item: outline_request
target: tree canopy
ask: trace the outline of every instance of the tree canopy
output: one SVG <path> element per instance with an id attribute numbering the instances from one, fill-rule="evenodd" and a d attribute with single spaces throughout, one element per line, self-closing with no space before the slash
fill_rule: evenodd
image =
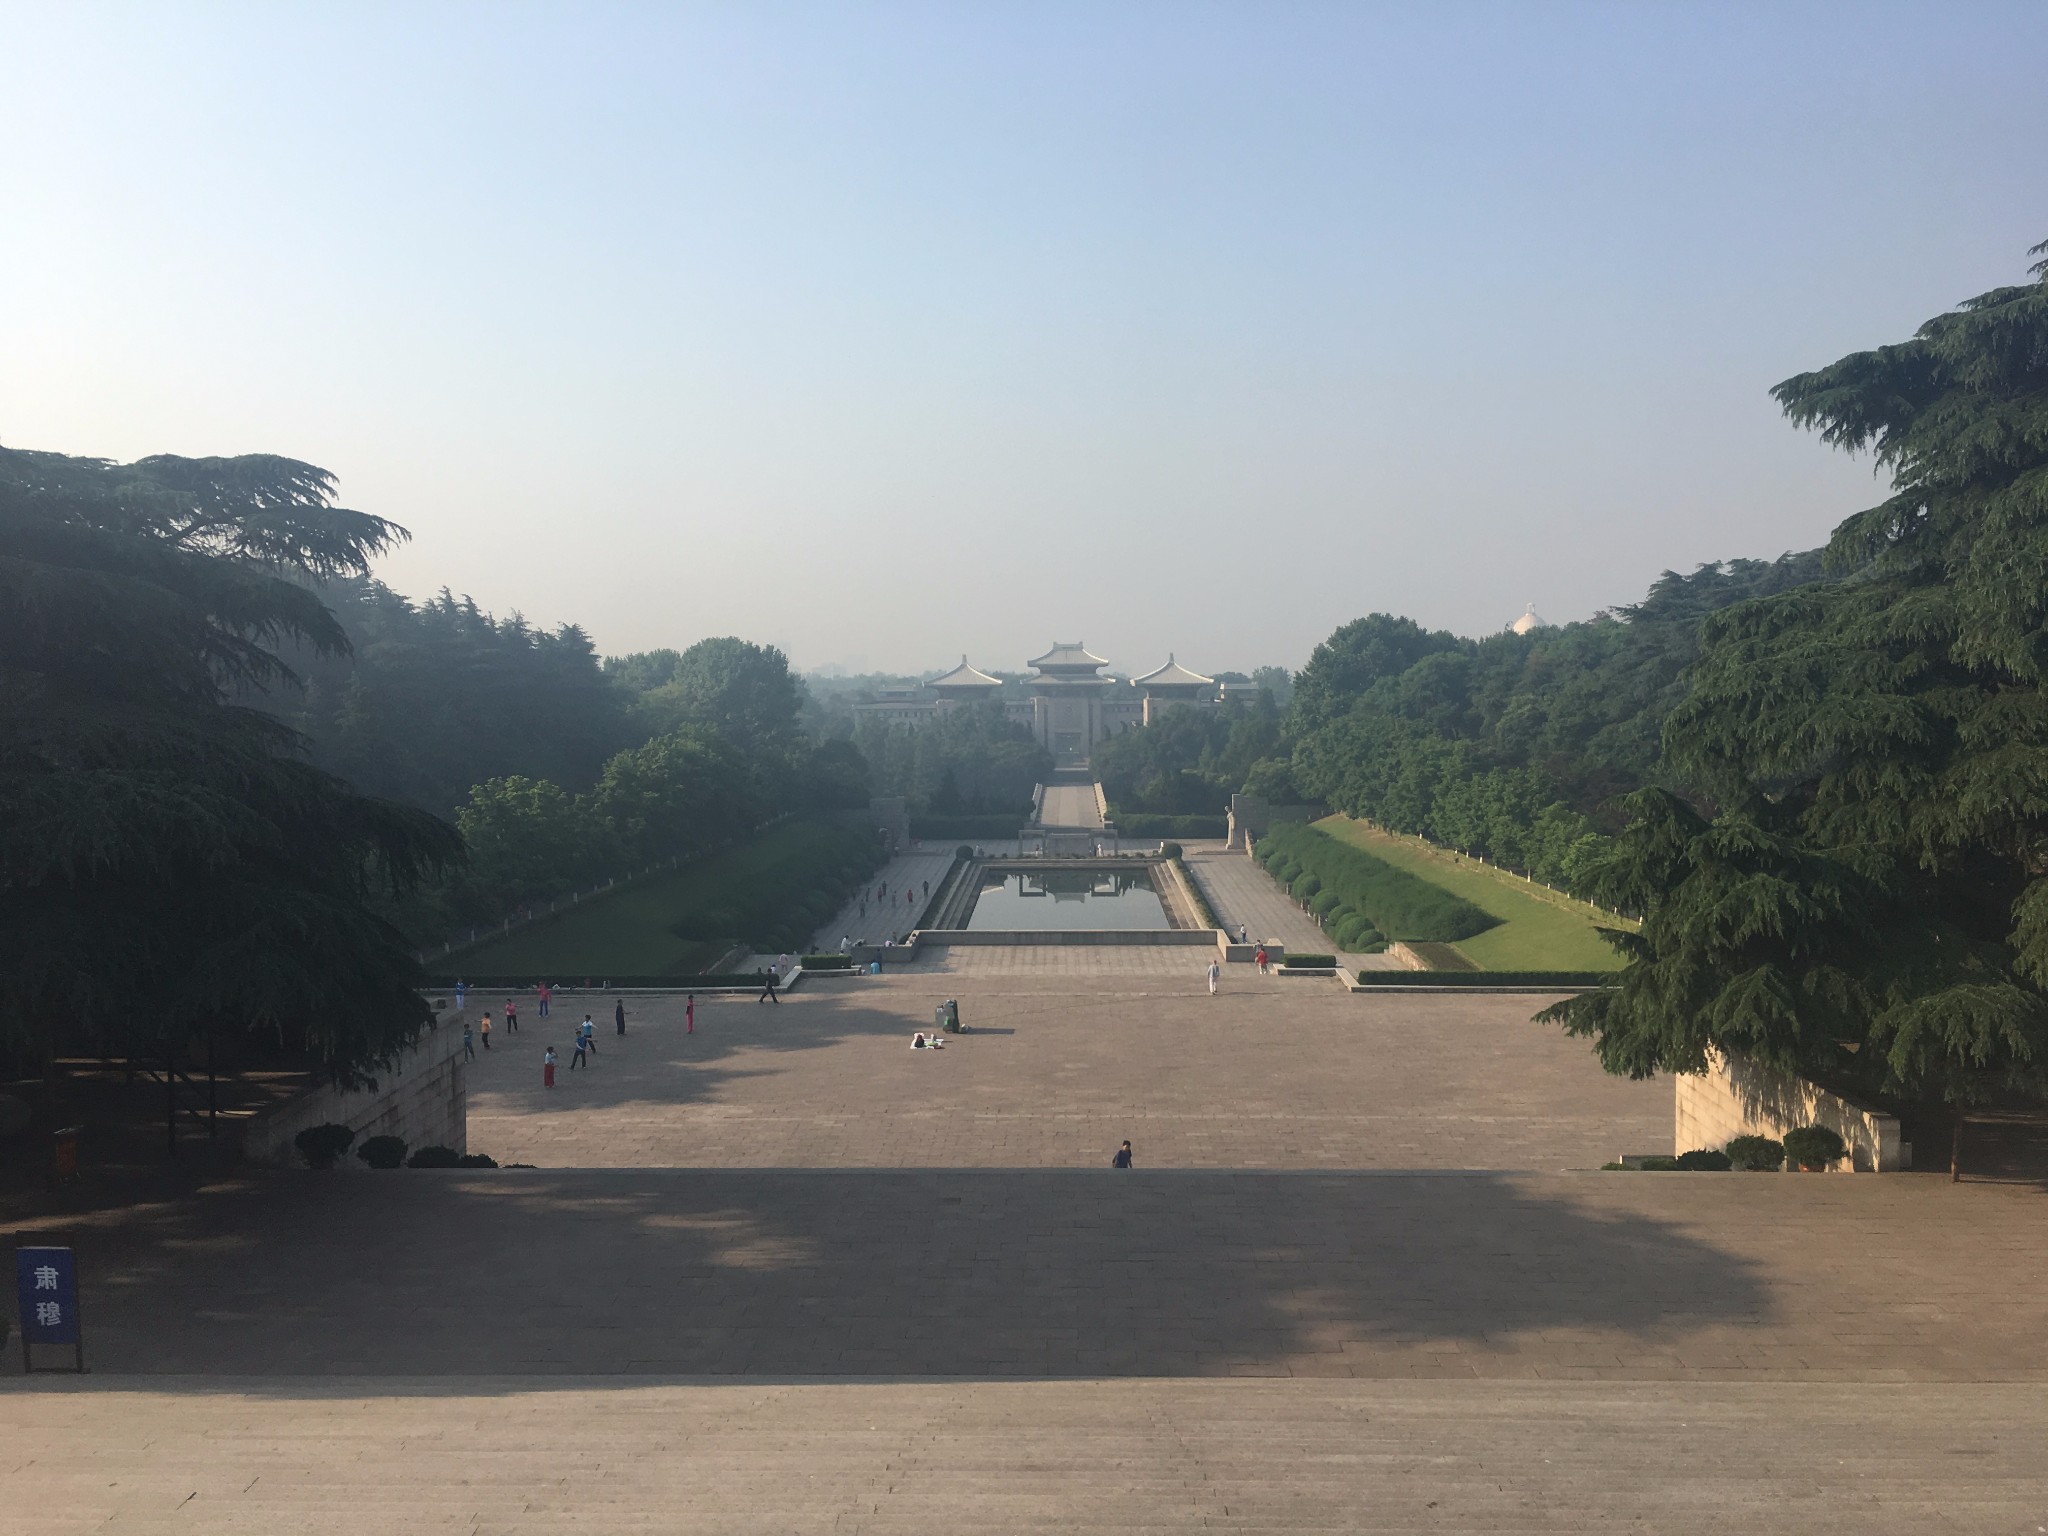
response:
<path id="1" fill-rule="evenodd" d="M 338 506 L 326 471 L 272 455 L 201 459 L 158 456 L 127 464 L 0 448 L 0 889 L 0 958 L 12 1000 L 4 1027 L 42 1040 L 149 1054 L 160 1040 L 208 1030 L 266 1031 L 345 1075 L 389 1056 L 432 1017 L 415 989 L 422 976 L 404 936 L 371 909 L 375 889 L 406 889 L 461 857 L 455 830 L 428 814 L 365 796 L 303 760 L 300 735 L 235 696 L 297 683 L 283 651 L 345 652 L 348 636 L 308 583 L 364 575 L 371 557 L 405 535 L 391 522 Z"/>
<path id="2" fill-rule="evenodd" d="M 803 702 L 803 685 L 790 671 L 786 655 L 779 649 L 728 636 L 703 639 L 675 656 L 664 677 L 641 695 L 636 708 L 658 733 L 693 725 L 709 727 L 742 752 L 793 749 L 797 738 L 797 721 Z M 659 676 L 657 661 L 667 654 L 658 652 L 621 661 L 621 675 Z"/>
<path id="3" fill-rule="evenodd" d="M 1616 991 L 1577 998 L 1553 1011 L 1574 1032 L 1591 1036 L 1612 1071 L 1697 1070 L 1710 1047 L 1736 1048 L 1773 1064 L 1889 1092 L 1966 1100 L 2004 1088 L 2048 1086 L 2048 449 L 2048 262 L 2032 282 L 1993 290 L 1925 323 L 1911 340 L 1852 355 L 1773 390 L 1788 417 L 1841 449 L 1871 451 L 1891 476 L 1891 496 L 1839 524 L 1825 552 L 1833 580 L 1736 605 L 1706 621 L 1689 691 L 1664 723 L 1663 752 L 1696 793 L 1643 790 L 1597 882 L 1605 900 L 1647 911 L 1642 934 L 1620 940 L 1631 960 Z"/>
<path id="4" fill-rule="evenodd" d="M 536 630 L 517 613 L 501 619 L 447 590 L 417 605 L 373 578 L 343 577 L 317 587 L 348 640 L 345 649 L 295 650 L 286 657 L 306 681 L 303 691 L 252 695 L 246 700 L 272 710 L 309 738 L 311 760 L 370 793 L 406 801 L 447 816 L 463 803 L 472 785 L 498 777 L 546 779 L 575 792 L 590 789 L 613 753 L 644 741 L 651 732 L 632 718 L 633 692 L 620 686 L 609 665 L 601 669 L 592 641 L 579 625 Z"/>

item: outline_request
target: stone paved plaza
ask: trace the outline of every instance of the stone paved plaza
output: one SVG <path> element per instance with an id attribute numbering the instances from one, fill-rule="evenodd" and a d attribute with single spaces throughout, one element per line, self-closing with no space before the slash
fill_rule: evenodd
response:
<path id="1" fill-rule="evenodd" d="M 567 997 L 476 1064 L 471 1144 L 546 1167 L 490 1172 L 236 1173 L 169 1197 L 64 1214 L 85 1268 L 90 1377 L 0 1377 L 0 1533 L 147 1532 L 1127 1532 L 2037 1532 L 2048 1526 L 2048 1223 L 2040 1189 L 1919 1175 L 1814 1177 L 1570 1172 L 1670 1137 L 1671 1085 L 1606 1079 L 1581 1044 L 1528 1021 L 1537 997 L 1366 995 L 1234 969 L 1214 1000 L 1184 960 L 1158 972 L 1077 946 L 1032 969 L 941 968 L 799 986 L 781 1005 L 702 999 L 697 1035 L 683 1034 L 679 999 L 630 995 L 627 1038 L 610 1033 L 610 999 Z M 588 1006 L 601 1022 L 599 1060 L 543 1094 L 536 1059 Z M 934 1056 L 907 1049 L 907 1034 L 949 993 L 976 1031 Z M 1102 1166 L 1123 1135 L 1141 1154 L 1131 1174 Z"/>
<path id="2" fill-rule="evenodd" d="M 1887 1389 L 1708 1384 L 1684 1394 L 1646 1384 L 1200 1381 L 657 1384 L 579 1380 L 396 1378 L 374 1383 L 283 1377 L 257 1382 L 188 1381 L 166 1389 L 49 1386 L 30 1403 L 0 1395 L 0 1527 L 19 1536 L 69 1536 L 75 1532 L 488 1536 L 511 1532 L 934 1536 L 989 1532 L 1131 1533 L 1238 1532 L 1498 1533 L 1805 1536 L 1844 1530 L 1875 1536 L 2033 1536 L 2043 1525 L 2039 1449 L 2048 1439 L 2048 1395 L 2033 1387 Z"/>
<path id="3" fill-rule="evenodd" d="M 729 994 L 697 998 L 697 1033 L 684 1034 L 682 997 L 628 996 L 629 1035 L 612 1033 L 610 996 L 560 998 L 550 1034 L 532 1018 L 471 1065 L 470 1145 L 508 1162 L 568 1166 L 1097 1168 L 1127 1136 L 1148 1168 L 1558 1169 L 1595 1167 L 1625 1152 L 1662 1150 L 1671 1138 L 1672 1086 L 1607 1077 L 1582 1044 L 1529 1020 L 1546 999 L 1514 995 L 1354 995 L 1328 979 L 1258 977 L 1250 966 L 1229 966 L 1220 996 L 1205 992 L 1207 949 L 1053 945 L 969 947 L 936 953 L 1018 969 L 805 980 L 776 1004 Z M 564 1044 L 587 1007 L 599 1021 L 598 1058 L 543 1089 L 539 1060 L 546 1043 Z M 931 1028 L 934 1005 L 955 996 L 971 1031 L 935 1054 L 908 1049 L 913 1030 Z"/>
<path id="4" fill-rule="evenodd" d="M 1187 844 L 1185 862 L 1192 878 L 1204 893 L 1216 915 L 1234 934 L 1242 924 L 1252 942 L 1266 940 L 1285 945 L 1292 952 L 1338 954 L 1342 964 L 1353 969 L 1400 969 L 1399 963 L 1389 953 L 1357 954 L 1339 951 L 1332 940 L 1264 870 L 1241 852 L 1227 852 L 1220 843 Z"/>

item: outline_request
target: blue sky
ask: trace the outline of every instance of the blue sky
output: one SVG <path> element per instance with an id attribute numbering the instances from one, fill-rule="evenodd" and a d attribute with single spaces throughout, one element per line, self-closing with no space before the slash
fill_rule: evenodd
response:
<path id="1" fill-rule="evenodd" d="M 1172 651 L 1199 668 L 1297 665 L 1334 626 L 1376 608 L 1479 634 L 1535 604 L 1558 622 L 1636 597 L 1663 568 L 1809 546 L 1880 492 L 1868 469 L 1783 424 L 1765 391 L 1786 375 L 1907 334 L 1931 313 L 2024 273 L 2026 247 L 2048 237 L 2048 156 L 2042 155 L 2048 5 L 1877 5 L 16 5 L 0 4 L 0 355 L 0 442 L 99 455 L 281 451 L 334 469 L 348 503 L 401 520 L 416 537 L 381 573 L 414 595 L 446 584 L 539 622 L 582 621 L 610 653 L 733 633 L 782 644 L 800 665 L 1014 667 L 1059 637 L 1144 670 Z"/>

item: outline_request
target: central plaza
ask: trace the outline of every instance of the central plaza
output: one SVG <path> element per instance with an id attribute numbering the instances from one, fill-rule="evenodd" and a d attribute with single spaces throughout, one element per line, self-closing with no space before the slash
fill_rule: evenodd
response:
<path id="1" fill-rule="evenodd" d="M 71 1228 L 99 1278 L 89 1294 L 91 1375 L 0 1382 L 0 1530 L 922 1532 L 1041 1530 L 1806 1532 L 1853 1501 L 1868 1532 L 2025 1531 L 2047 1522 L 2038 1449 L 2048 1431 L 2048 1241 L 2035 1188 L 1939 1178 L 1608 1174 L 1598 1164 L 1670 1136 L 1671 1084 L 1610 1079 L 1524 995 L 1367 995 L 1233 967 L 1213 999 L 1185 953 L 1054 946 L 939 953 L 900 973 L 801 982 L 778 1003 L 700 995 L 691 1033 L 680 994 L 627 993 L 628 1034 L 612 1032 L 612 994 L 568 994 L 470 1064 L 470 1145 L 532 1169 L 374 1174 L 241 1170 L 162 1198 L 77 1213 Z M 600 1024 L 594 1063 L 540 1087 L 541 1047 L 565 1042 L 587 1008 Z M 935 1054 L 907 1044 L 949 996 L 969 1027 Z M 1035 970 L 973 964 L 994 952 L 1058 957 Z M 1106 1166 L 1127 1136 L 1139 1167 Z"/>

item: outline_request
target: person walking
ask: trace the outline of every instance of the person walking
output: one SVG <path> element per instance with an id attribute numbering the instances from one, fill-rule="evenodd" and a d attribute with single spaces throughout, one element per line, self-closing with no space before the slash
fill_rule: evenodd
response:
<path id="1" fill-rule="evenodd" d="M 556 1084 L 556 1075 L 557 1057 L 555 1048 L 550 1045 L 544 1049 L 543 1064 L 543 1085 L 545 1089 L 552 1089 Z"/>
<path id="2" fill-rule="evenodd" d="M 1209 963 L 1206 974 L 1208 991 L 1212 997 L 1217 995 L 1221 972 L 1220 963 L 1213 958 Z"/>
<path id="3" fill-rule="evenodd" d="M 466 1020 L 463 1027 L 462 1043 L 466 1061 L 475 1059 L 474 1033 L 472 1025 Z"/>
<path id="4" fill-rule="evenodd" d="M 757 1003 L 764 1001 L 774 1001 L 779 1007 L 779 997 L 777 993 L 778 977 L 775 969 L 772 963 L 766 975 L 765 984 L 762 992 L 757 998 Z"/>
<path id="5" fill-rule="evenodd" d="M 538 1013 L 541 1018 L 549 1018 L 552 993 L 552 988 L 543 980 L 538 986 Z"/>
<path id="6" fill-rule="evenodd" d="M 594 1023 L 590 1014 L 587 1013 L 579 1028 L 581 1048 L 593 1057 L 596 1053 L 594 1035 Z"/>
<path id="7" fill-rule="evenodd" d="M 518 1031 L 516 1004 L 515 1000 L 508 999 L 503 1009 L 504 1027 L 508 1034 Z"/>
<path id="8" fill-rule="evenodd" d="M 686 1034 L 694 1034 L 694 1013 L 695 1009 L 694 994 L 689 994 L 686 1003 Z"/>
<path id="9" fill-rule="evenodd" d="M 1126 1138 L 1113 1156 L 1112 1167 L 1116 1169 L 1128 1170 L 1133 1167 L 1133 1158 L 1132 1143 Z"/>
<path id="10" fill-rule="evenodd" d="M 927 879 L 922 882 L 922 893 L 925 898 L 929 899 L 930 889 L 929 880 Z"/>
<path id="11" fill-rule="evenodd" d="M 491 1019 L 489 1012 L 485 1011 L 482 1016 L 480 1026 L 480 1035 L 481 1043 L 485 1050 L 490 1049 Z"/>
<path id="12" fill-rule="evenodd" d="M 584 1038 L 579 1031 L 574 1038 L 574 1048 L 569 1070 L 573 1071 L 586 1065 L 586 1046 Z"/>
<path id="13" fill-rule="evenodd" d="M 458 978 L 454 988 L 456 1009 L 461 1012 L 466 1006 L 466 987 L 464 982 Z"/>
<path id="14" fill-rule="evenodd" d="M 1268 974 L 1269 955 L 1266 946 L 1262 944 L 1256 949 L 1254 959 L 1258 974 L 1263 975 Z"/>
<path id="15" fill-rule="evenodd" d="M 626 1015 L 621 998 L 615 1001 L 615 1016 L 616 1032 L 618 1036 L 623 1037 L 626 1032 Z"/>

